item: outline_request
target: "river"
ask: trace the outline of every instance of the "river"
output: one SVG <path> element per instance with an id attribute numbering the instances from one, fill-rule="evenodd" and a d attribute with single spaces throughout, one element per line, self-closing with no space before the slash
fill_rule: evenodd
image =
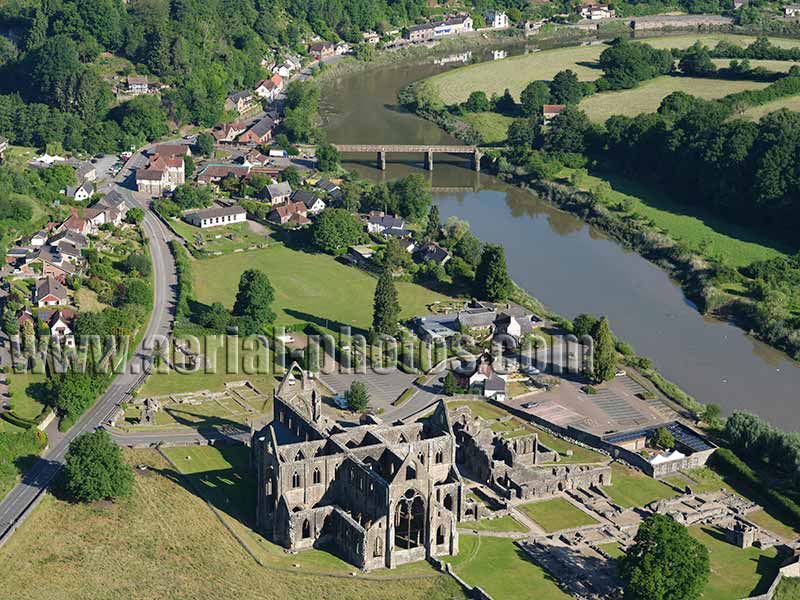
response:
<path id="1" fill-rule="evenodd" d="M 718 403 L 725 412 L 746 408 L 784 429 L 800 430 L 800 366 L 783 354 L 754 339 L 730 324 L 703 317 L 664 271 L 609 239 L 601 232 L 527 192 L 504 184 L 488 175 L 473 173 L 468 163 L 457 158 L 439 160 L 437 154 L 431 180 L 443 220 L 454 215 L 469 222 L 474 233 L 485 241 L 504 245 L 510 273 L 513 279 L 553 310 L 570 318 L 582 312 L 608 316 L 615 334 L 632 344 L 639 355 L 651 357 L 659 370 L 703 403 Z M 460 143 L 439 128 L 397 106 L 397 93 L 405 84 L 455 66 L 459 63 L 435 64 L 431 58 L 347 75 L 325 85 L 322 113 L 329 140 L 334 143 L 429 144 Z M 357 161 L 347 156 L 343 165 L 373 179 L 394 178 L 413 172 L 426 173 L 420 156 L 390 156 L 387 172 L 378 171 L 373 157 Z M 491 50 L 475 51 L 476 58 L 492 60 Z M 524 50 L 518 47 L 508 50 L 512 55 Z"/>

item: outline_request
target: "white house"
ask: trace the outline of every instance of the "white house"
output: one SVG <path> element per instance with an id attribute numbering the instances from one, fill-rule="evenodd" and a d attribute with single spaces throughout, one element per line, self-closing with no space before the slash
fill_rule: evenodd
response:
<path id="1" fill-rule="evenodd" d="M 496 29 L 503 29 L 509 27 L 509 20 L 507 15 L 505 12 L 496 10 L 490 10 L 486 12 L 485 17 L 487 27 L 490 27 Z"/>
<path id="2" fill-rule="evenodd" d="M 589 3 L 581 6 L 580 11 L 581 18 L 582 17 L 589 20 L 599 20 L 611 18 L 615 17 L 615 12 L 609 5 Z"/>
<path id="3" fill-rule="evenodd" d="M 94 191 L 93 184 L 88 181 L 79 186 L 67 188 L 64 193 L 68 196 L 79 202 L 87 201 L 92 195 Z"/>
<path id="4" fill-rule="evenodd" d="M 792 4 L 784 6 L 784 10 L 785 16 L 791 17 L 800 16 L 800 4 Z"/>
<path id="5" fill-rule="evenodd" d="M 245 209 L 239 206 L 230 206 L 228 207 L 216 207 L 208 209 L 200 210 L 185 214 L 183 217 L 187 222 L 201 228 L 206 228 L 227 225 L 244 222 L 246 221 L 246 213 Z"/>

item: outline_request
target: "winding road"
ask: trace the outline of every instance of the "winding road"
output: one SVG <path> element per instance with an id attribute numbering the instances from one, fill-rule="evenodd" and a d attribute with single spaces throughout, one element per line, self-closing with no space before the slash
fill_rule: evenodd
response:
<path id="1" fill-rule="evenodd" d="M 177 279 L 174 261 L 166 243 L 173 237 L 171 233 L 150 208 L 148 202 L 140 198 L 126 186 L 126 182 L 131 180 L 133 169 L 145 159 L 140 151 L 132 157 L 110 185 L 108 191 L 115 189 L 127 199 L 130 206 L 143 208 L 145 216 L 142 226 L 148 241 L 153 264 L 154 296 L 153 309 L 142 340 L 123 372 L 118 375 L 108 389 L 68 432 L 56 440 L 51 439 L 51 445 L 23 475 L 21 482 L 14 487 L 0 503 L 0 546 L 2 546 L 40 500 L 44 492 L 62 467 L 69 444 L 78 435 L 92 431 L 103 424 L 126 398 L 143 377 L 155 341 L 161 336 L 169 336 L 172 327 Z"/>

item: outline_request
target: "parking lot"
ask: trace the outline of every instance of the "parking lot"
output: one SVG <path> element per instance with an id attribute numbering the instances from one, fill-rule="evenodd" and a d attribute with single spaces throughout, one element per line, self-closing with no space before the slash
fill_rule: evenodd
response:
<path id="1" fill-rule="evenodd" d="M 393 402 L 408 388 L 412 386 L 414 380 L 417 376 L 407 374 L 397 371 L 386 374 L 380 374 L 368 369 L 366 373 L 354 373 L 350 374 L 338 372 L 320 375 L 320 380 L 337 394 L 344 393 L 354 381 L 360 381 L 364 383 L 370 396 L 370 406 L 377 410 L 381 408 L 388 412 Z"/>

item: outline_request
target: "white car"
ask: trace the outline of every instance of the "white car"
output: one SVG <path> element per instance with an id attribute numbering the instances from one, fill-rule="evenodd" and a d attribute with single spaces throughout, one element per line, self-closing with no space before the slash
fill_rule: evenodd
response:
<path id="1" fill-rule="evenodd" d="M 617 369 L 615 373 L 616 378 L 617 377 L 621 377 L 626 376 L 626 371 L 621 369 Z"/>

